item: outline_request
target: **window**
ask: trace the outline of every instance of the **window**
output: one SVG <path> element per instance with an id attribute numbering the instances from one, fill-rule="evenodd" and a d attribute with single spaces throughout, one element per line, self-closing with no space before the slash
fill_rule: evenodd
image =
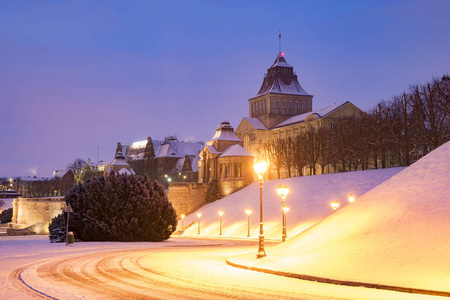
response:
<path id="1" fill-rule="evenodd" d="M 255 103 L 255 110 L 257 113 L 258 109 L 258 103 Z"/>
<path id="2" fill-rule="evenodd" d="M 262 108 L 264 111 L 265 107 L 265 101 L 263 101 L 262 104 Z"/>
<path id="3" fill-rule="evenodd" d="M 259 102 L 259 110 L 261 110 L 261 102 Z"/>
<path id="4" fill-rule="evenodd" d="M 302 101 L 302 110 L 306 110 L 306 101 Z"/>
<path id="5" fill-rule="evenodd" d="M 332 129 L 336 128 L 336 124 L 333 122 L 331 122 L 330 125 Z"/>
<path id="6" fill-rule="evenodd" d="M 293 101 L 289 101 L 289 109 L 293 109 Z"/>
<path id="7" fill-rule="evenodd" d="M 276 104 L 275 107 L 278 108 L 279 106 L 279 100 L 276 100 Z"/>
<path id="8" fill-rule="evenodd" d="M 234 177 L 241 177 L 241 163 L 235 163 L 234 166 Z"/>
<path id="9" fill-rule="evenodd" d="M 296 101 L 296 109 L 299 109 L 300 107 L 300 102 L 298 101 Z"/>
<path id="10" fill-rule="evenodd" d="M 255 106 L 253 102 L 252 105 L 252 112 L 255 112 Z"/>
<path id="11" fill-rule="evenodd" d="M 230 171 L 229 164 L 226 164 L 225 167 L 225 178 L 231 177 L 230 176 Z"/>
<path id="12" fill-rule="evenodd" d="M 286 100 L 283 100 L 282 107 L 282 108 L 286 108 Z"/>

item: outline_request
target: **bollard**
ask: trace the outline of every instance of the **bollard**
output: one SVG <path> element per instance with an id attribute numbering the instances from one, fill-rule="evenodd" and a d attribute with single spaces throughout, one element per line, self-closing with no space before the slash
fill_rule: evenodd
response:
<path id="1" fill-rule="evenodd" d="M 68 244 L 74 244 L 74 236 L 73 232 L 69 232 L 68 235 Z"/>

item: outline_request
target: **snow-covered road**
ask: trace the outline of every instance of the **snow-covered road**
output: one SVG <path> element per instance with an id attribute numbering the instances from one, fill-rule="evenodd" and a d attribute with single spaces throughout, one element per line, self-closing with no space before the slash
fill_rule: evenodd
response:
<path id="1" fill-rule="evenodd" d="M 316 283 L 234 268 L 225 264 L 227 257 L 246 252 L 255 252 L 257 248 L 257 241 L 181 238 L 174 238 L 162 243 L 80 243 L 67 247 L 62 244 L 50 244 L 47 237 L 38 236 L 30 237 L 10 237 L 0 236 L 0 245 L 2 253 L 0 260 L 1 269 L 0 274 L 0 299 L 48 299 L 52 297 L 58 299 L 98 299 L 102 298 L 121 299 L 225 299 L 229 298 L 238 299 L 436 299 L 440 297 L 398 293 L 394 292 Z M 267 242 L 268 255 L 273 244 Z"/>

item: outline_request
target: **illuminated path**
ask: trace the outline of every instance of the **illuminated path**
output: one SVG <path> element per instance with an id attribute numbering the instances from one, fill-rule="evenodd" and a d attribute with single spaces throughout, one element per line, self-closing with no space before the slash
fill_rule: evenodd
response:
<path id="1" fill-rule="evenodd" d="M 8 281 L 23 295 L 24 299 L 32 298 L 37 299 L 154 299 L 315 299 L 433 299 L 440 298 L 353 287 L 339 286 L 299 280 L 234 268 L 225 264 L 226 258 L 239 253 L 257 251 L 257 241 L 213 240 L 175 238 L 166 243 L 148 243 L 148 248 L 114 249 L 114 245 L 127 245 L 123 243 L 106 243 L 112 247 L 107 251 L 86 251 L 74 254 L 59 255 L 19 267 L 9 273 Z M 77 247 L 87 243 L 80 243 L 72 247 L 73 251 Z M 268 252 L 270 256 L 270 246 Z"/>

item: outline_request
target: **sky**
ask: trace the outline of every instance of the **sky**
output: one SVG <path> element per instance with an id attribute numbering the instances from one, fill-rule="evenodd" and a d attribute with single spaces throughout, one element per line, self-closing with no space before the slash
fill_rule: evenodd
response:
<path id="1" fill-rule="evenodd" d="M 76 158 L 111 161 L 118 141 L 125 145 L 151 137 L 159 140 L 169 135 L 176 135 L 180 141 L 209 141 L 221 121 L 229 121 L 235 129 L 248 113 L 248 100 L 258 92 L 266 72 L 278 54 L 278 32 L 282 34 L 282 50 L 288 63 L 293 66 L 302 87 L 313 96 L 313 110 L 340 102 L 349 100 L 364 111 L 404 91 L 413 84 L 426 82 L 450 73 L 449 1 L 130 1 L 7 1 L 0 1 L 0 176 L 51 176 L 53 171 L 63 169 Z"/>

